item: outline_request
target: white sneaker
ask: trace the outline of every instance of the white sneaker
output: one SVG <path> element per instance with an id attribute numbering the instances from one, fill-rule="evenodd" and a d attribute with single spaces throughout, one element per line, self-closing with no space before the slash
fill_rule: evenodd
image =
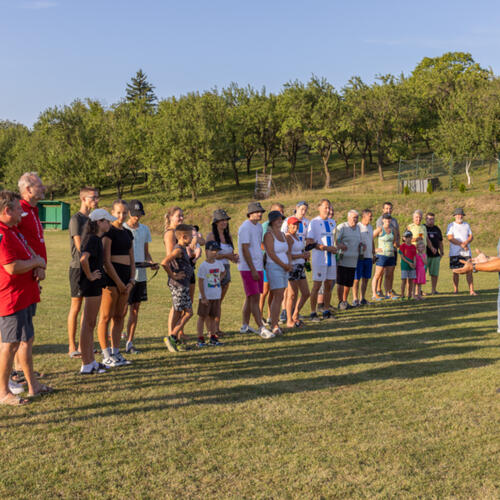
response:
<path id="1" fill-rule="evenodd" d="M 263 326 L 260 330 L 259 333 L 260 337 L 264 339 L 270 339 L 275 337 L 275 334 L 270 331 L 270 330 Z"/>
<path id="2" fill-rule="evenodd" d="M 132 362 L 123 357 L 123 355 L 119 352 L 114 355 L 114 358 L 118 361 L 119 365 L 116 366 L 119 366 L 130 365 L 131 363 Z"/>
<path id="3" fill-rule="evenodd" d="M 111 368 L 121 366 L 120 362 L 117 360 L 115 356 L 111 355 L 111 356 L 107 358 L 103 358 L 102 363 L 106 368 Z"/>
<path id="4" fill-rule="evenodd" d="M 8 383 L 8 387 L 11 393 L 15 395 L 21 394 L 25 389 L 23 385 L 18 383 L 14 381 L 9 378 Z"/>
<path id="5" fill-rule="evenodd" d="M 240 329 L 240 333 L 244 334 L 245 333 L 253 333 L 258 334 L 259 332 L 248 325 L 246 326 L 242 326 Z"/>

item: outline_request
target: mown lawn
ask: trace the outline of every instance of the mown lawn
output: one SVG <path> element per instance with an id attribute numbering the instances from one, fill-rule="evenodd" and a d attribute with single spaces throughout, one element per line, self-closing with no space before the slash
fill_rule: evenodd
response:
<path id="1" fill-rule="evenodd" d="M 120 368 L 105 375 L 82 379 L 77 374 L 79 362 L 67 357 L 66 320 L 69 288 L 67 282 L 68 247 L 67 234 L 47 232 L 50 265 L 37 320 L 36 367 L 58 391 L 24 408 L 0 408 L 0 440 L 3 458 L 0 479 L 0 498 L 390 498 L 498 498 L 500 494 L 500 393 L 499 337 L 496 331 L 496 301 L 499 277 L 495 274 L 474 275 L 480 296 L 451 295 L 451 277 L 443 261 L 440 291 L 447 292 L 418 303 L 385 303 L 339 314 L 338 318 L 265 342 L 256 336 L 235 334 L 225 337 L 225 346 L 170 355 L 162 343 L 170 300 L 164 274 L 149 282 L 149 301 L 142 312 L 136 344 L 142 351 L 131 366 Z M 240 327 L 241 284 L 235 269 L 233 284 L 223 310 L 223 329 L 234 332 Z M 163 250 L 158 235 L 153 245 L 153 255 L 159 257 Z M 190 322 L 188 333 L 194 333 L 195 321 Z"/>

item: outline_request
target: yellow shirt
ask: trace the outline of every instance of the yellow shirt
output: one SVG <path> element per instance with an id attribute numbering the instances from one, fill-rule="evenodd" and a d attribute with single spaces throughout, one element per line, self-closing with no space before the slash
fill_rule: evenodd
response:
<path id="1" fill-rule="evenodd" d="M 414 223 L 411 223 L 408 227 L 408 228 L 412 233 L 412 239 L 422 238 L 425 245 L 427 246 L 427 229 L 425 225 L 423 224 L 418 225 Z M 411 243 L 416 246 L 416 240 Z"/>

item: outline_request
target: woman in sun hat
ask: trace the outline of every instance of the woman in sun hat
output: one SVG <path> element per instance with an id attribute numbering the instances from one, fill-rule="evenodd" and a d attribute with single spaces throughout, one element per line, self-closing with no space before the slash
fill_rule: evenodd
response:
<path id="1" fill-rule="evenodd" d="M 238 254 L 234 252 L 234 246 L 229 227 L 229 222 L 230 218 L 224 209 L 218 209 L 213 212 L 212 230 L 207 236 L 206 241 L 216 241 L 222 247 L 218 253 L 217 259 L 223 263 L 225 270 L 225 276 L 221 283 L 222 290 L 221 299 L 221 305 L 228 290 L 231 281 L 230 266 L 230 262 L 237 264 L 239 260 Z M 215 318 L 216 324 L 217 335 L 224 334 L 220 330 L 220 317 Z"/>

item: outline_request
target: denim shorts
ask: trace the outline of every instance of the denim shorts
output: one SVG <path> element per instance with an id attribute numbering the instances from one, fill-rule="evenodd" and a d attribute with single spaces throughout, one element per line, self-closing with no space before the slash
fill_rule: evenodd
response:
<path id="1" fill-rule="evenodd" d="M 416 271 L 415 269 L 407 270 L 403 270 L 402 268 L 401 273 L 401 279 L 412 279 L 412 280 L 416 279 Z"/>
<path id="2" fill-rule="evenodd" d="M 268 261 L 266 265 L 266 272 L 270 290 L 285 288 L 288 286 L 288 272 L 284 270 L 281 266 L 273 262 Z"/>
<path id="3" fill-rule="evenodd" d="M 358 260 L 354 279 L 359 280 L 362 278 L 366 279 L 370 279 L 372 275 L 372 270 L 373 262 L 372 258 L 364 258 Z"/>
<path id="4" fill-rule="evenodd" d="M 377 257 L 376 264 L 377 266 L 382 267 L 394 267 L 396 264 L 396 260 L 394 256 L 386 256 L 378 254 L 377 253 L 376 259 Z"/>

